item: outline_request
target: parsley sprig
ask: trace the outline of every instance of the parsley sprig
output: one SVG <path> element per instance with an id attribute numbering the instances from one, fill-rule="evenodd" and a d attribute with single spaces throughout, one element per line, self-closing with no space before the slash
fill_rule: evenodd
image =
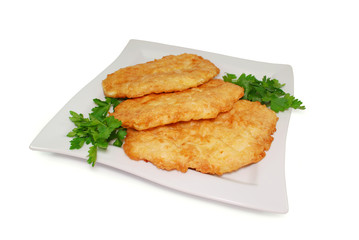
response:
<path id="1" fill-rule="evenodd" d="M 285 92 L 281 88 L 286 84 L 282 84 L 276 79 L 272 79 L 265 76 L 261 79 L 263 81 L 257 80 L 255 76 L 251 74 L 247 75 L 243 73 L 238 77 L 234 74 L 227 74 L 223 78 L 224 81 L 233 83 L 240 86 L 244 88 L 244 95 L 242 99 L 253 101 L 258 101 L 266 105 L 276 112 L 284 111 L 290 108 L 304 110 L 306 106 L 303 106 L 301 101 L 297 99 L 293 96 Z"/>
<path id="2" fill-rule="evenodd" d="M 92 109 L 92 113 L 89 114 L 89 118 L 84 118 L 83 114 L 79 114 L 73 111 L 70 111 L 71 117 L 68 118 L 77 126 L 72 131 L 67 134 L 68 137 L 72 137 L 70 149 L 81 149 L 85 143 L 93 145 L 89 149 L 87 162 L 93 166 L 95 165 L 97 158 L 97 154 L 98 148 L 102 149 L 106 149 L 112 140 L 115 140 L 112 145 L 121 147 L 126 134 L 126 129 L 120 126 L 123 124 L 112 116 L 108 116 L 111 106 L 116 107 L 124 99 L 106 98 L 105 102 L 99 99 L 92 99 L 97 106 Z"/>

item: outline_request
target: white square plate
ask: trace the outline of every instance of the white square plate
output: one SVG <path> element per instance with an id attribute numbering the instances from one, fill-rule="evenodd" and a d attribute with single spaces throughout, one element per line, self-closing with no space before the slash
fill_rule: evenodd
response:
<path id="1" fill-rule="evenodd" d="M 122 148 L 110 146 L 106 151 L 98 151 L 97 165 L 104 164 L 130 173 L 162 185 L 190 194 L 238 206 L 264 211 L 280 213 L 286 213 L 288 209 L 284 167 L 286 137 L 291 111 L 278 114 L 279 120 L 277 124 L 277 130 L 274 135 L 274 140 L 265 158 L 258 163 L 241 169 L 235 172 L 218 176 L 209 175 L 190 170 L 186 173 L 161 170 L 149 163 L 142 161 L 134 161 L 128 158 Z M 293 94 L 293 74 L 291 66 L 282 64 L 274 64 L 247 60 L 191 49 L 138 40 L 131 40 L 117 59 L 69 101 L 42 130 L 30 145 L 30 149 L 57 153 L 87 159 L 88 145 L 79 150 L 69 150 L 70 140 L 66 135 L 74 128 L 74 124 L 69 120 L 70 110 L 87 115 L 94 106 L 91 100 L 95 98 L 104 99 L 101 82 L 106 78 L 107 74 L 114 72 L 120 68 L 161 58 L 165 55 L 187 53 L 193 53 L 201 56 L 213 62 L 221 71 L 218 77 L 222 77 L 226 73 L 232 73 L 238 76 L 242 73 L 253 74 L 260 79 L 265 76 L 278 79 L 281 83 L 285 83 L 284 91 Z"/>

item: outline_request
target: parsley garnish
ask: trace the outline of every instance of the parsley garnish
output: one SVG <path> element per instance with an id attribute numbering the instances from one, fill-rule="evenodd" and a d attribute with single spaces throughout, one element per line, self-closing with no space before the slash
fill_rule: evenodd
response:
<path id="1" fill-rule="evenodd" d="M 276 79 L 272 79 L 265 76 L 262 79 L 262 81 L 257 80 L 255 76 L 251 75 L 242 74 L 238 77 L 234 74 L 226 74 L 223 78 L 224 81 L 233 83 L 240 86 L 244 88 L 244 96 L 241 98 L 251 101 L 258 101 L 266 105 L 271 108 L 274 112 L 284 111 L 290 108 L 305 110 L 305 106 L 303 106 L 301 101 L 297 99 L 293 96 L 288 93 L 285 93 L 281 88 L 286 84 L 282 84 Z"/>
<path id="2" fill-rule="evenodd" d="M 121 147 L 126 134 L 126 129 L 120 126 L 123 124 L 112 116 L 107 116 L 111 106 L 116 107 L 124 99 L 106 98 L 105 102 L 99 99 L 92 99 L 97 106 L 92 109 L 92 113 L 89 114 L 89 118 L 84 118 L 83 114 L 79 114 L 73 111 L 69 111 L 71 115 L 70 119 L 77 127 L 67 134 L 68 137 L 72 137 L 70 149 L 80 149 L 85 144 L 92 144 L 88 152 L 88 158 L 87 162 L 93 166 L 95 165 L 97 157 L 97 152 L 98 148 L 107 149 L 110 141 L 114 140 L 113 145 Z"/>

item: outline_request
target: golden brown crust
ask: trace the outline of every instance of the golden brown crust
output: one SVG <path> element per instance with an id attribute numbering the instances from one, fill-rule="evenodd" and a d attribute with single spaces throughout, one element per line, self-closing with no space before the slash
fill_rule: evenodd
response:
<path id="1" fill-rule="evenodd" d="M 238 100 L 244 95 L 244 89 L 232 83 L 228 83 L 218 79 L 213 79 L 208 82 L 198 87 L 178 92 L 171 93 L 153 94 L 147 95 L 139 98 L 129 99 L 119 104 L 115 109 L 114 113 L 109 114 L 122 121 L 124 127 L 129 128 L 133 128 L 137 130 L 142 130 L 177 122 L 181 121 L 185 121 L 214 118 L 221 112 L 229 111 Z"/>
<path id="2" fill-rule="evenodd" d="M 161 59 L 120 69 L 113 73 L 108 75 L 106 79 L 102 83 L 104 92 L 107 97 L 120 98 L 131 98 L 140 97 L 149 94 L 156 93 L 180 91 L 203 84 L 219 74 L 219 69 L 211 62 L 197 55 L 184 53 L 180 55 L 172 55 L 166 56 Z"/>
<path id="3" fill-rule="evenodd" d="M 274 112 L 258 102 L 250 102 L 246 100 L 239 100 L 229 112 L 221 113 L 214 119 L 182 122 L 140 131 L 129 129 L 123 147 L 125 152 L 131 159 L 149 161 L 161 169 L 170 170 L 176 169 L 185 173 L 190 168 L 205 173 L 221 175 L 259 161 L 263 159 L 273 140 L 272 134 L 276 131 L 276 123 L 278 119 Z"/>

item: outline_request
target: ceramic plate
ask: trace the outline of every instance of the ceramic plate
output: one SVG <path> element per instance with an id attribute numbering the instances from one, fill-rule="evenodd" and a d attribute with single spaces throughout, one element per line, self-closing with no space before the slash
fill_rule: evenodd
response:
<path id="1" fill-rule="evenodd" d="M 235 172 L 218 176 L 209 175 L 190 170 L 186 173 L 175 171 L 166 171 L 157 168 L 150 163 L 142 161 L 133 161 L 126 156 L 122 148 L 110 146 L 106 152 L 99 151 L 97 165 L 104 164 L 130 173 L 154 182 L 183 192 L 233 205 L 269 212 L 286 213 L 288 208 L 284 169 L 286 136 L 291 112 L 278 113 L 279 120 L 277 124 L 277 130 L 274 135 L 274 140 L 265 158 L 258 163 L 241 169 Z M 108 74 L 124 67 L 157 59 L 169 54 L 193 53 L 201 56 L 213 62 L 221 71 L 218 77 L 222 77 L 226 73 L 231 73 L 239 75 L 243 73 L 256 75 L 260 79 L 265 75 L 286 84 L 283 89 L 293 95 L 293 75 L 291 66 L 284 64 L 274 64 L 248 60 L 197 50 L 138 40 L 130 40 L 126 47 L 116 60 L 72 98 L 54 117 L 42 130 L 30 145 L 30 149 L 63 154 L 80 158 L 87 159 L 88 146 L 86 146 L 79 150 L 69 150 L 71 139 L 65 136 L 75 127 L 69 119 L 69 110 L 87 115 L 94 106 L 91 100 L 95 98 L 104 99 L 101 83 Z"/>

